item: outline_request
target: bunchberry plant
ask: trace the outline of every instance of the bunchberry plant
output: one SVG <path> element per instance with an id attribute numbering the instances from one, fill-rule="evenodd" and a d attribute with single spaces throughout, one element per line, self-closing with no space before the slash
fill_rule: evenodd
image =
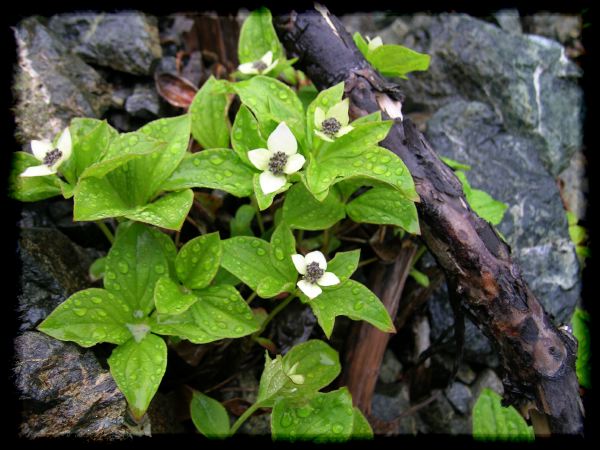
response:
<path id="1" fill-rule="evenodd" d="M 37 201 L 60 195 L 73 199 L 74 221 L 96 221 L 111 242 L 109 253 L 89 270 L 104 286 L 76 292 L 50 314 L 37 328 L 51 336 L 87 347 L 102 343 L 115 344 L 107 363 L 136 420 L 143 417 L 166 372 L 167 343 L 183 340 L 198 344 L 249 336 L 255 343 L 274 349 L 264 333 L 273 318 L 294 299 L 310 307 L 327 339 L 331 336 L 337 315 L 366 321 L 385 332 L 395 332 L 391 317 L 374 293 L 351 277 L 360 263 L 360 250 L 336 251 L 341 242 L 335 234 L 343 221 L 381 225 L 419 235 L 420 230 L 415 203 L 418 198 L 411 175 L 400 158 L 380 145 L 393 124 L 375 113 L 352 121 L 342 82 L 326 90 L 296 90 L 296 81 L 306 79 L 286 58 L 266 8 L 249 14 L 240 33 L 238 71 L 229 79 L 209 78 L 197 93 L 187 114 L 152 121 L 133 133 L 119 133 L 104 121 L 76 118 L 53 142 L 31 141 L 31 152 L 16 152 L 10 182 L 11 196 L 24 202 Z M 323 341 L 313 339 L 296 346 L 284 355 L 266 356 L 257 401 L 231 426 L 228 413 L 218 401 L 196 391 L 191 402 L 191 416 L 198 430 L 210 438 L 230 437 L 257 408 L 271 408 L 271 430 L 274 439 L 346 440 L 373 436 L 368 422 L 355 407 L 346 388 L 321 393 L 341 372 L 338 353 Z M 212 229 L 182 243 L 164 230 L 180 231 L 200 189 L 218 189 L 242 202 L 226 230 Z M 427 69 L 423 58 L 400 65 L 406 53 L 375 39 L 358 45 L 374 64 L 383 59 L 397 64 L 386 71 L 401 76 L 410 71 Z M 267 300 L 269 314 L 261 314 L 248 305 L 256 296 Z M 191 153 L 190 136 L 203 148 Z M 241 104 L 238 110 L 229 112 L 235 95 Z M 240 293 L 250 291 L 246 301 Z"/>

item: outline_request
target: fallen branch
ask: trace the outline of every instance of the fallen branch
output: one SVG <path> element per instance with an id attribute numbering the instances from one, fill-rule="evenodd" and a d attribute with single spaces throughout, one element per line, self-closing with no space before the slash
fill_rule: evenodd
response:
<path id="1" fill-rule="evenodd" d="M 494 344 L 501 358 L 506 402 L 517 406 L 527 418 L 530 409 L 538 410 L 552 433 L 583 433 L 582 408 L 575 371 L 576 341 L 568 332 L 557 329 L 527 285 L 517 264 L 510 258 L 510 247 L 502 241 L 492 226 L 477 216 L 466 203 L 460 183 L 453 173 L 439 158 L 413 123 L 401 117 L 400 111 L 403 98 L 398 86 L 383 79 L 368 63 L 356 47 L 351 37 L 336 17 L 320 6 L 318 12 L 294 13 L 278 19 L 277 31 L 290 57 L 299 57 L 298 64 L 320 90 L 345 81 L 345 93 L 351 103 L 350 113 L 354 118 L 379 110 L 385 119 L 393 119 L 395 124 L 381 145 L 399 155 L 412 173 L 421 202 L 417 204 L 423 240 L 444 271 L 448 282 L 462 302 L 462 306 Z M 534 420 L 534 425 L 539 431 L 540 421 Z"/>

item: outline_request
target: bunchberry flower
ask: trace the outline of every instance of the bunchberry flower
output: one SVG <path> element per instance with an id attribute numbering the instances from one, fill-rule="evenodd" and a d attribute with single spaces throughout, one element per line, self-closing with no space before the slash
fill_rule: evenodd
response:
<path id="1" fill-rule="evenodd" d="M 313 299 L 322 293 L 322 289 L 318 286 L 332 286 L 340 283 L 339 279 L 334 273 L 325 271 L 327 267 L 327 263 L 323 254 L 319 251 L 313 251 L 304 256 L 297 254 L 291 255 L 294 264 L 299 273 L 303 275 L 303 279 L 297 282 L 297 286 L 311 299 Z"/>
<path id="2" fill-rule="evenodd" d="M 273 132 L 268 136 L 267 145 L 268 149 L 261 148 L 248 151 L 248 157 L 250 161 L 254 166 L 263 171 L 260 175 L 259 180 L 261 188 L 264 194 L 268 194 L 276 191 L 286 184 L 286 175 L 294 173 L 301 169 L 305 162 L 305 158 L 301 154 L 297 153 L 297 143 L 296 139 L 291 131 L 285 123 L 281 122 Z"/>
<path id="3" fill-rule="evenodd" d="M 375 49 L 383 44 L 381 37 L 377 36 L 371 40 L 368 36 L 367 38 L 368 44 L 368 48 L 369 52 L 371 52 L 375 50 Z"/>
<path id="4" fill-rule="evenodd" d="M 32 152 L 36 159 L 42 162 L 41 165 L 29 167 L 19 175 L 22 177 L 44 176 L 56 173 L 61 164 L 70 157 L 72 150 L 71 138 L 68 126 L 63 131 L 55 147 L 50 141 L 42 140 L 31 140 L 31 146 Z"/>
<path id="5" fill-rule="evenodd" d="M 353 127 L 348 125 L 349 121 L 348 109 L 349 109 L 349 99 L 345 99 L 325 111 L 318 106 L 315 110 L 314 118 L 315 132 L 318 136 L 327 141 L 332 142 L 336 138 L 345 134 L 351 131 Z"/>
<path id="6" fill-rule="evenodd" d="M 259 59 L 255 61 L 242 64 L 237 67 L 239 71 L 245 74 L 262 74 L 267 73 L 275 67 L 278 62 L 278 58 L 273 62 L 273 55 L 272 51 L 269 51 Z"/>

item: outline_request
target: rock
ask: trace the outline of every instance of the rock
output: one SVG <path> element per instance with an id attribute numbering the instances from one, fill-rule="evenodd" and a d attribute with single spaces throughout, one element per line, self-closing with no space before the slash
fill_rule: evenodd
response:
<path id="1" fill-rule="evenodd" d="M 13 87 L 16 99 L 15 118 L 17 125 L 17 137 L 20 142 L 25 143 L 33 139 L 53 139 L 69 122 L 71 118 L 83 116 L 100 118 L 110 104 L 110 89 L 104 79 L 90 66 L 77 56 L 70 53 L 67 46 L 51 31 L 43 25 L 39 18 L 31 17 L 21 21 L 15 29 L 15 37 L 18 48 L 18 66 Z"/>
<path id="2" fill-rule="evenodd" d="M 558 41 L 564 44 L 568 43 L 575 39 L 577 39 L 581 36 L 582 26 L 582 19 L 581 15 L 573 15 L 543 12 L 540 12 L 529 16 L 525 16 L 523 19 L 526 25 L 528 33 L 544 36 Z"/>
<path id="3" fill-rule="evenodd" d="M 519 263 L 526 281 L 547 312 L 554 316 L 558 322 L 569 322 L 581 290 L 579 267 L 574 246 L 569 237 L 566 216 L 554 178 L 547 173 L 539 156 L 540 140 L 505 131 L 497 114 L 491 107 L 479 102 L 456 101 L 440 109 L 428 123 L 427 137 L 441 155 L 469 164 L 473 168 L 466 173 L 472 187 L 484 190 L 497 199 L 507 204 L 509 208 L 498 228 L 512 248 L 512 257 Z"/>
<path id="4" fill-rule="evenodd" d="M 469 385 L 475 381 L 477 374 L 466 364 L 460 364 L 458 371 L 456 375 L 457 379 L 468 385 Z"/>
<path id="5" fill-rule="evenodd" d="M 578 151 L 573 156 L 570 161 L 569 166 L 559 174 L 559 178 L 561 185 L 561 196 L 568 210 L 574 213 L 578 219 L 582 219 L 586 218 L 587 201 L 586 197 L 589 191 L 588 181 L 586 175 L 586 170 L 587 162 L 584 152 Z"/>
<path id="6" fill-rule="evenodd" d="M 90 287 L 91 283 L 87 277 L 88 269 L 99 253 L 87 251 L 71 242 L 65 235 L 56 229 L 42 228 L 21 229 L 18 250 L 21 261 L 20 282 L 20 291 L 17 309 L 21 319 L 20 330 L 32 330 L 61 303 L 69 296 L 78 291 Z"/>
<path id="7" fill-rule="evenodd" d="M 392 385 L 378 386 L 372 398 L 371 410 L 371 414 L 379 420 L 388 421 L 393 421 L 402 413 L 411 407 L 409 396 L 409 386 L 405 383 L 397 383 Z M 399 434 L 416 434 L 419 425 L 417 415 L 407 415 L 398 421 L 397 426 L 387 433 L 394 435 Z"/>
<path id="8" fill-rule="evenodd" d="M 460 413 L 464 415 L 468 414 L 470 411 L 470 407 L 472 399 L 472 394 L 470 389 L 464 384 L 459 382 L 455 382 L 449 387 L 445 390 L 445 394 L 447 398 L 455 409 Z"/>
<path id="9" fill-rule="evenodd" d="M 399 43 L 431 55 L 431 63 L 428 71 L 411 73 L 407 80 L 399 81 L 407 96 L 405 110 L 435 111 L 460 99 L 485 102 L 501 117 L 507 131 L 531 136 L 540 142 L 535 148 L 548 171 L 555 176 L 567 166 L 571 157 L 582 146 L 582 90 L 577 84 L 577 78 L 581 76 L 581 70 L 565 56 L 564 48 L 557 42 L 538 36 L 507 33 L 494 25 L 462 14 L 443 14 L 429 17 L 418 15 L 411 19 L 399 18 L 404 26 L 382 31 L 387 43 Z M 397 28 L 402 29 L 399 36 L 394 32 Z"/>
<path id="10" fill-rule="evenodd" d="M 128 97 L 125 103 L 125 110 L 132 116 L 150 120 L 160 115 L 160 99 L 153 84 L 137 84 L 134 89 L 132 95 Z"/>
<path id="11" fill-rule="evenodd" d="M 15 375 L 16 385 L 21 399 L 26 400 L 20 432 L 25 437 L 30 438 L 68 436 L 84 437 L 100 440 L 125 438 L 131 436 L 125 422 L 126 408 L 126 401 L 107 370 L 103 369 L 91 350 L 83 349 L 72 343 L 62 342 L 38 332 L 26 332 L 15 339 L 15 354 L 16 358 Z"/>
<path id="12" fill-rule="evenodd" d="M 357 30 L 362 34 L 364 38 L 368 37 L 372 38 L 379 34 L 380 30 L 390 24 L 393 19 L 388 15 L 382 12 L 372 12 L 368 14 L 350 14 L 341 16 L 340 18 L 344 26 L 349 33 L 354 34 Z"/>
<path id="13" fill-rule="evenodd" d="M 522 34 L 523 31 L 518 10 L 516 9 L 505 9 L 497 11 L 493 14 L 494 18 L 500 27 L 504 30 L 510 33 L 518 34 Z"/>
<path id="14" fill-rule="evenodd" d="M 299 302 L 292 302 L 279 314 L 275 323 L 276 337 L 275 342 L 281 354 L 285 354 L 294 346 L 308 340 L 317 322 L 315 317 L 310 307 Z"/>
<path id="15" fill-rule="evenodd" d="M 397 359 L 392 350 L 387 349 L 384 354 L 383 360 L 380 368 L 379 375 L 379 380 L 383 383 L 393 383 L 397 381 L 399 377 L 402 370 L 402 366 L 401 362 Z"/>
<path id="16" fill-rule="evenodd" d="M 162 56 L 156 19 L 139 12 L 132 12 L 103 14 L 87 13 L 74 13 L 55 15 L 49 20 L 49 27 L 62 37 L 73 51 L 87 61 L 97 65 L 136 75 L 151 75 L 152 63 Z"/>
<path id="17" fill-rule="evenodd" d="M 232 398 L 241 397 L 250 404 L 255 403 L 257 398 L 259 383 L 259 381 L 251 371 L 242 371 L 236 378 L 241 391 L 234 393 L 226 393 L 224 397 L 227 398 Z M 239 432 L 240 434 L 257 435 L 270 435 L 271 431 L 270 424 L 270 414 L 254 414 L 241 426 Z"/>
<path id="18" fill-rule="evenodd" d="M 501 380 L 498 376 L 493 370 L 489 369 L 484 369 L 479 375 L 476 380 L 471 389 L 472 395 L 472 401 L 473 405 L 477 400 L 479 396 L 484 388 L 488 388 L 492 390 L 502 396 L 504 392 L 504 387 Z"/>
<path id="19" fill-rule="evenodd" d="M 418 430 L 425 433 L 464 434 L 470 432 L 468 427 L 469 419 L 457 415 L 452 405 L 447 398 L 443 394 L 441 390 L 436 389 L 430 394 L 437 395 L 437 399 L 422 408 L 417 412 L 422 422 L 422 427 Z"/>

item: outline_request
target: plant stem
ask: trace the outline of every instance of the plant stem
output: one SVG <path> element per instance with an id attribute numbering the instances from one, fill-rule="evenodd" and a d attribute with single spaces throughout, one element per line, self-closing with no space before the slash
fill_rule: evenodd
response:
<path id="1" fill-rule="evenodd" d="M 374 257 L 369 259 L 368 259 L 359 263 L 357 267 L 362 267 L 377 261 L 380 259 L 378 257 Z"/>
<path id="2" fill-rule="evenodd" d="M 327 254 L 330 240 L 330 234 L 329 229 L 325 229 L 323 233 L 323 242 L 321 250 L 322 253 Z"/>
<path id="3" fill-rule="evenodd" d="M 259 404 L 255 403 L 248 408 L 236 421 L 231 428 L 230 433 L 230 435 L 233 435 L 248 418 L 259 408 Z"/>
<path id="4" fill-rule="evenodd" d="M 257 295 L 257 293 L 256 292 L 252 292 L 248 298 L 247 297 L 246 303 L 249 304 L 252 302 Z"/>
<path id="5" fill-rule="evenodd" d="M 253 194 L 251 198 L 251 203 L 255 209 L 256 213 L 256 217 L 259 228 L 261 235 L 264 235 L 265 231 L 265 230 L 262 218 L 259 207 L 258 208 L 258 203 L 256 199 L 256 196 Z"/>
<path id="6" fill-rule="evenodd" d="M 107 238 L 111 244 L 111 246 L 114 242 L 114 235 L 105 223 L 101 221 L 97 221 L 95 222 L 100 229 Z"/>
<path id="7" fill-rule="evenodd" d="M 259 336 L 262 334 L 271 320 L 297 296 L 294 294 L 292 294 L 280 302 L 269 314 L 263 322 L 260 329 L 253 335 Z"/>

